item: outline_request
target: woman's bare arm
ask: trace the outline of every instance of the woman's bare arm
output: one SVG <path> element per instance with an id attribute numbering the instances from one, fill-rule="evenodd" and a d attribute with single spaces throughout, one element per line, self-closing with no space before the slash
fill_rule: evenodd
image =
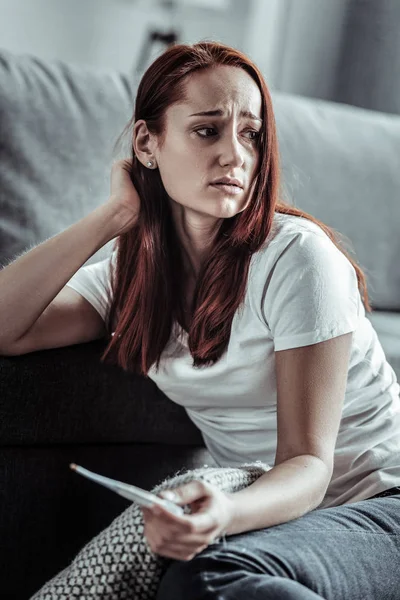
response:
<path id="1" fill-rule="evenodd" d="M 25 253 L 0 271 L 0 354 L 13 346 L 34 324 L 68 281 L 91 256 L 119 233 L 119 226 L 114 207 L 110 203 L 105 203 L 71 226 Z"/>

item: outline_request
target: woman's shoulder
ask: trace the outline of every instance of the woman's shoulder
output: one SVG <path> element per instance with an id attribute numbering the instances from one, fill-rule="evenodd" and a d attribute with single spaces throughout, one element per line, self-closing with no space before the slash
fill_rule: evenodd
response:
<path id="1" fill-rule="evenodd" d="M 314 238 L 315 236 L 331 241 L 322 228 L 316 223 L 305 217 L 283 213 L 275 213 L 274 216 L 271 230 L 265 242 L 260 249 L 261 254 L 278 247 L 285 247 L 293 242 L 291 241 L 297 237 L 309 237 Z"/>
<path id="2" fill-rule="evenodd" d="M 274 217 L 275 228 L 277 232 L 283 233 L 287 233 L 312 232 L 325 236 L 326 235 L 322 228 L 316 223 L 308 218 L 296 215 L 275 212 Z"/>
<path id="3" fill-rule="evenodd" d="M 262 268 L 257 270 L 265 273 L 274 270 L 279 262 L 280 268 L 288 267 L 295 268 L 299 274 L 308 268 L 322 269 L 326 266 L 328 268 L 333 265 L 346 270 L 353 267 L 348 259 L 318 224 L 305 217 L 283 213 L 275 213 L 272 227 L 267 239 L 258 252 L 255 253 L 253 262 Z"/>

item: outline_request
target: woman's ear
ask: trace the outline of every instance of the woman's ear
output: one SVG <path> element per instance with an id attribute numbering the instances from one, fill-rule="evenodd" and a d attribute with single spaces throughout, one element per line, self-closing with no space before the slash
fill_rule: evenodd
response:
<path id="1" fill-rule="evenodd" d="M 146 122 L 142 119 L 136 122 L 133 129 L 133 136 L 132 143 L 135 154 L 142 164 L 148 168 L 153 168 L 157 167 L 155 156 L 156 142 L 155 136 L 149 132 Z"/>

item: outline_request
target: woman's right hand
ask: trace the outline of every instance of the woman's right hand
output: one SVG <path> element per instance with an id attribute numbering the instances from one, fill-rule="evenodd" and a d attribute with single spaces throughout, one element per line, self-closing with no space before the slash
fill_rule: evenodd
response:
<path id="1" fill-rule="evenodd" d="M 136 224 L 140 209 L 140 198 L 132 182 L 129 172 L 131 168 L 132 159 L 122 159 L 117 161 L 112 165 L 111 176 L 110 197 L 108 201 L 112 206 L 115 211 L 115 216 L 118 222 L 118 229 L 117 236 L 127 232 Z"/>

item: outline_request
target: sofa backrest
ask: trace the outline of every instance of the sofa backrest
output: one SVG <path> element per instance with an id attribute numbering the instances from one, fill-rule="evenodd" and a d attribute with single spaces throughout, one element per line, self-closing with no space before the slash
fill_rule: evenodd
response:
<path id="1" fill-rule="evenodd" d="M 282 176 L 291 204 L 311 214 L 334 229 L 345 247 L 356 260 L 366 274 L 369 297 L 373 308 L 387 310 L 400 310 L 400 116 L 363 109 L 344 104 L 274 92 L 273 99 L 281 156 Z"/>
<path id="2" fill-rule="evenodd" d="M 135 94 L 133 86 L 124 74 L 68 65 L 58 61 L 50 62 L 0 50 L 0 261 L 2 265 L 17 255 L 66 228 L 107 200 L 114 143 L 132 114 Z M 283 179 L 289 200 L 293 205 L 310 213 L 344 236 L 342 241 L 366 273 L 371 304 L 377 309 L 400 310 L 400 243 L 398 230 L 400 223 L 400 116 L 371 111 L 342 104 L 276 92 L 272 93 L 278 131 Z M 106 258 L 111 251 L 111 241 L 88 260 L 87 264 Z"/>
<path id="3" fill-rule="evenodd" d="M 111 166 L 114 159 L 113 148 L 117 138 L 131 116 L 134 102 L 129 84 L 125 77 L 118 73 L 68 65 L 57 61 L 49 62 L 25 55 L 15 55 L 6 51 L 0 51 L 0 261 L 3 266 L 24 251 L 65 229 L 106 201 L 109 195 Z M 110 255 L 112 240 L 89 259 L 87 265 Z"/>

